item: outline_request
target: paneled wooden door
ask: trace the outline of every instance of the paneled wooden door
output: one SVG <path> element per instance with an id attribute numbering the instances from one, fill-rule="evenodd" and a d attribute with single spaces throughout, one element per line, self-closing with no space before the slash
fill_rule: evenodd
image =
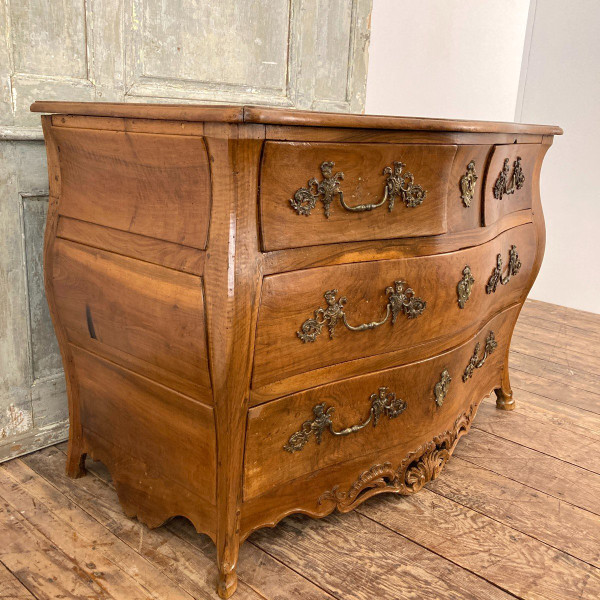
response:
<path id="1" fill-rule="evenodd" d="M 371 0 L 64 0 L 50 3 L 45 0 L 6 0 L 0 12 L 0 323 L 0 461 L 67 438 L 68 419 L 64 377 L 43 291 L 41 250 L 48 191 L 45 158 L 39 115 L 28 112 L 30 104 L 37 99 L 156 102 L 248 103 L 319 110 L 360 112 L 364 109 Z"/>

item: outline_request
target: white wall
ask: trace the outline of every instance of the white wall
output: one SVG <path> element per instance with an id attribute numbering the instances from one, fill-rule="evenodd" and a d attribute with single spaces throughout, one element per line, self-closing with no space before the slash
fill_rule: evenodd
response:
<path id="1" fill-rule="evenodd" d="M 518 121 L 561 125 L 566 135 L 557 137 L 545 160 L 540 181 L 548 233 L 545 260 L 530 297 L 549 302 L 600 313 L 600 187 L 598 175 L 600 168 L 600 0 L 531 0 L 519 0 L 374 0 L 365 112 L 396 115 Z"/>
<path id="2" fill-rule="evenodd" d="M 366 113 L 512 121 L 516 104 L 529 5 L 529 0 L 374 0 L 367 84 Z"/>
<path id="3" fill-rule="evenodd" d="M 522 106 L 517 106 L 517 121 L 559 124 L 564 130 L 564 135 L 556 138 L 545 159 L 541 179 L 541 191 L 547 227 L 547 242 L 545 258 L 538 278 L 531 293 L 531 298 L 600 313 L 600 136 L 600 2 L 596 0 L 538 0 L 532 3 L 532 31 L 530 47 L 524 58 L 522 85 Z"/>

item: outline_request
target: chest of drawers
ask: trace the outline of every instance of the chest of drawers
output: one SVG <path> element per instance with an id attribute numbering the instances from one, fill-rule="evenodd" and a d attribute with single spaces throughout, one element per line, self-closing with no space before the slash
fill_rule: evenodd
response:
<path id="1" fill-rule="evenodd" d="M 251 532 L 296 511 L 320 517 L 336 510 L 347 512 L 372 495 L 387 492 L 411 495 L 439 474 L 461 436 L 468 431 L 481 400 L 495 390 L 499 409 L 514 408 L 506 361 L 518 313 L 540 268 L 546 238 L 538 188 L 542 161 L 559 127 L 314 113 L 264 108 L 37 102 L 31 110 L 53 114 L 42 116 L 48 156 L 50 195 L 44 254 L 46 291 L 67 377 L 71 421 L 67 470 L 71 477 L 83 476 L 85 454 L 103 461 L 111 472 L 124 511 L 152 527 L 180 514 L 216 542 L 221 597 L 235 592 L 238 547 Z"/>

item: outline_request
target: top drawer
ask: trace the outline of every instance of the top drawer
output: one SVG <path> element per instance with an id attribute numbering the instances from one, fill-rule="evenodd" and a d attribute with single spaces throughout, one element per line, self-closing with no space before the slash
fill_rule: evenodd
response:
<path id="1" fill-rule="evenodd" d="M 485 226 L 489 226 L 499 220 L 505 215 L 512 212 L 529 209 L 532 207 L 532 190 L 537 160 L 544 148 L 539 144 L 512 144 L 494 146 L 486 176 L 484 187 L 484 203 L 483 218 Z"/>
<path id="2" fill-rule="evenodd" d="M 267 251 L 340 242 L 434 235 L 446 233 L 446 196 L 450 172 L 457 147 L 453 145 L 300 143 L 284 142 L 266 142 L 261 166 L 260 203 L 262 246 Z"/>

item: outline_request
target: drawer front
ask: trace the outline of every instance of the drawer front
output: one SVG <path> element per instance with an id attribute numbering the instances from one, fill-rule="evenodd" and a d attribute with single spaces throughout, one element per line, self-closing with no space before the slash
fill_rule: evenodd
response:
<path id="1" fill-rule="evenodd" d="M 272 250 L 342 242 L 436 235 L 446 233 L 446 193 L 456 145 L 351 144 L 267 142 L 264 149 L 260 179 L 260 211 L 263 250 Z"/>
<path id="2" fill-rule="evenodd" d="M 162 135 L 101 130 L 84 130 L 56 127 L 52 130 L 60 149 L 61 193 L 59 209 L 60 214 L 81 220 L 201 249 L 206 247 L 211 197 L 209 161 L 203 137 Z"/>
<path id="3" fill-rule="evenodd" d="M 59 319 L 65 329 L 69 341 L 186 394 L 212 404 L 208 367 L 202 286 L 202 278 L 57 238 L 55 245 L 53 288 Z"/>
<path id="4" fill-rule="evenodd" d="M 483 188 L 486 165 L 494 146 L 489 145 L 462 145 L 458 147 L 450 177 L 447 200 L 447 212 L 448 232 L 456 232 L 477 229 L 481 226 Z"/>
<path id="5" fill-rule="evenodd" d="M 249 413 L 245 459 L 244 499 L 252 498 L 284 483 L 339 463 L 397 446 L 415 449 L 445 431 L 454 420 L 474 402 L 480 400 L 483 382 L 484 395 L 500 384 L 502 366 L 517 312 L 516 306 L 495 317 L 475 336 L 455 349 L 423 361 L 318 387 L 252 408 Z"/>
<path id="6" fill-rule="evenodd" d="M 485 226 L 490 226 L 508 213 L 532 208 L 532 189 L 538 156 L 542 154 L 542 146 L 538 144 L 513 144 L 511 145 L 498 145 L 494 146 L 485 178 L 484 189 L 484 201 L 483 220 Z"/>
<path id="7" fill-rule="evenodd" d="M 348 361 L 408 348 L 427 341 L 456 334 L 469 326 L 483 322 L 486 317 L 521 299 L 529 279 L 536 253 L 534 228 L 531 223 L 507 231 L 484 245 L 446 254 L 404 259 L 368 262 L 317 268 L 269 276 L 264 279 L 257 329 L 253 389 L 301 373 Z M 459 281 L 464 295 L 471 292 L 460 308 L 458 293 Z M 518 273 L 508 277 L 509 267 Z"/>

